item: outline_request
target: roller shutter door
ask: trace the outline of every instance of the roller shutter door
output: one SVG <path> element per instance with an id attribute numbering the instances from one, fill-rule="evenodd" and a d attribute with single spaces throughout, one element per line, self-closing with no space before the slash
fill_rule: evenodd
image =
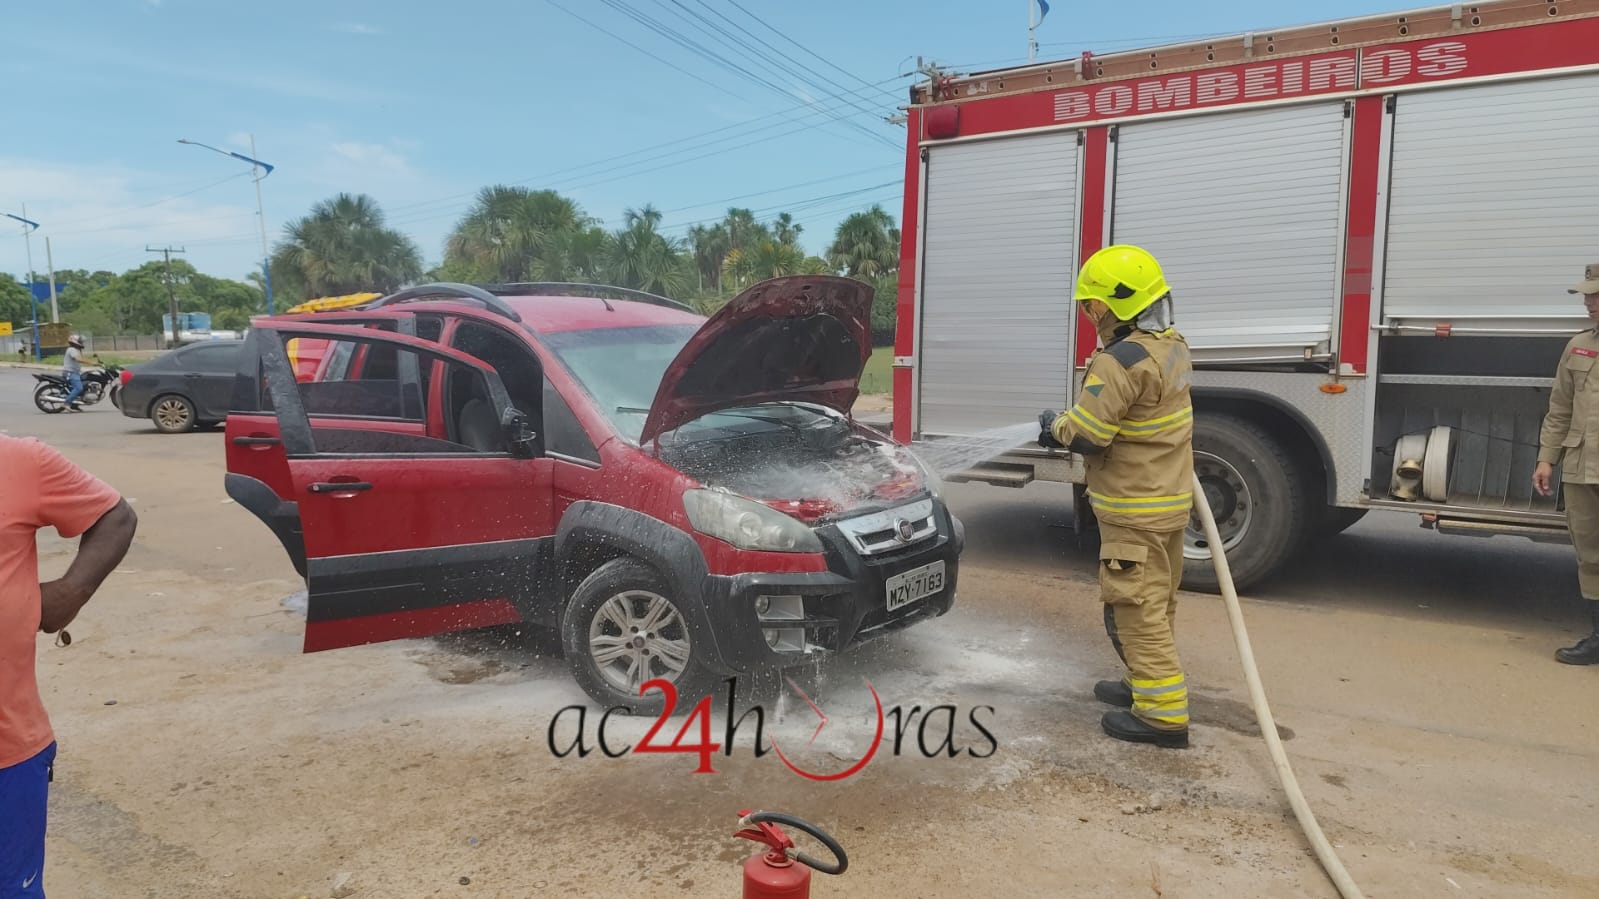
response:
<path id="1" fill-rule="evenodd" d="M 928 151 L 918 366 L 920 429 L 923 435 L 960 435 L 1035 420 L 1040 409 L 1067 407 L 1073 361 L 1074 309 L 1070 294 L 1075 275 L 1078 160 L 1077 132 L 1065 132 L 934 147 Z"/>
<path id="2" fill-rule="evenodd" d="M 1113 235 L 1115 242 L 1140 245 L 1158 257 L 1173 288 L 1177 325 L 1200 358 L 1302 357 L 1305 347 L 1328 348 L 1338 296 L 1338 264 L 1345 136 L 1344 105 L 1340 102 L 1139 123 L 1120 128 L 1116 143 Z"/>
<path id="3" fill-rule="evenodd" d="M 1587 75 L 1466 87 L 1401 95 L 1395 107 L 1383 304 L 1385 314 L 1392 318 L 1457 319 L 1468 317 L 1582 317 L 1580 305 L 1564 288 L 1580 280 L 1584 265 L 1599 261 L 1599 178 L 1593 177 L 1599 150 L 1599 76 Z"/>

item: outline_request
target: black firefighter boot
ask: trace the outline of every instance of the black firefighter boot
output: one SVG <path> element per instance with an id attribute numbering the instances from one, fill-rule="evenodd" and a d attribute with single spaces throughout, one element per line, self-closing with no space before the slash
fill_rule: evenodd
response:
<path id="1" fill-rule="evenodd" d="M 1559 649 L 1555 654 L 1558 661 L 1573 665 L 1586 665 L 1599 664 L 1599 601 L 1589 600 L 1589 606 L 1593 621 L 1593 632 L 1571 647 Z"/>
<path id="2" fill-rule="evenodd" d="M 1176 730 L 1169 730 L 1153 727 L 1134 715 L 1130 711 L 1116 710 L 1105 713 L 1102 718 L 1102 726 L 1106 734 L 1116 739 L 1129 742 L 1148 743 L 1165 748 L 1188 748 L 1189 744 L 1187 728 Z"/>
<path id="3" fill-rule="evenodd" d="M 1133 695 L 1130 687 L 1125 680 L 1104 680 L 1096 683 L 1093 689 L 1094 696 L 1102 703 L 1126 709 L 1130 709 L 1133 705 Z"/>

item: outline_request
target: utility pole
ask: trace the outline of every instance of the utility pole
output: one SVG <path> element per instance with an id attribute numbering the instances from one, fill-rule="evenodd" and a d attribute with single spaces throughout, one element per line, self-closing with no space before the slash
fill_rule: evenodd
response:
<path id="1" fill-rule="evenodd" d="M 171 348 L 176 348 L 179 344 L 179 313 L 174 290 L 170 264 L 170 257 L 173 252 L 182 253 L 186 251 L 182 248 L 174 249 L 170 247 L 156 248 L 147 246 L 146 251 L 152 253 L 161 253 L 165 256 L 166 278 L 166 283 L 169 296 L 169 304 L 171 323 Z"/>
<path id="2" fill-rule="evenodd" d="M 59 316 L 56 287 L 56 283 L 53 271 L 53 258 L 51 252 L 50 238 L 46 236 L 47 264 L 47 269 L 49 273 L 52 314 L 52 323 L 60 322 Z"/>

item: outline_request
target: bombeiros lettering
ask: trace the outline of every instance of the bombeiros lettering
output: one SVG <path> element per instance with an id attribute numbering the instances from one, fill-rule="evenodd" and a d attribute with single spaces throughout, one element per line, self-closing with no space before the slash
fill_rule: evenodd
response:
<path id="1" fill-rule="evenodd" d="M 1237 68 L 1063 91 L 1054 95 L 1054 119 L 1060 121 L 1171 111 L 1256 100 L 1280 99 L 1303 95 L 1354 90 L 1358 88 L 1398 83 L 1410 78 L 1445 78 L 1459 75 L 1468 69 L 1467 46 L 1459 41 L 1438 41 L 1415 47 L 1382 48 L 1314 58 L 1253 65 Z"/>

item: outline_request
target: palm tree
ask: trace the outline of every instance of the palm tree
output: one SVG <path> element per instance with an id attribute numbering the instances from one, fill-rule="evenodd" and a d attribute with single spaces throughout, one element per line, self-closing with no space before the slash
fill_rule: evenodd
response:
<path id="1" fill-rule="evenodd" d="M 566 228 L 549 234 L 540 253 L 533 266 L 532 274 L 538 281 L 586 281 L 603 280 L 606 274 L 608 234 L 597 226 L 582 228 Z"/>
<path id="2" fill-rule="evenodd" d="M 833 244 L 828 249 L 829 262 L 849 276 L 871 279 L 897 271 L 900 251 L 900 232 L 891 216 L 875 204 L 870 210 L 850 215 L 838 226 Z"/>
<path id="3" fill-rule="evenodd" d="M 690 228 L 688 237 L 701 289 L 720 290 L 722 267 L 728 253 L 732 249 L 728 231 L 723 223 L 708 227 L 697 225 Z"/>
<path id="4" fill-rule="evenodd" d="M 565 236 L 568 232 L 584 232 L 595 224 L 572 200 L 552 190 L 536 190 L 498 185 L 482 189 L 473 207 L 459 223 L 446 241 L 446 262 L 463 262 L 483 279 L 504 282 L 526 281 L 540 276 L 540 267 L 567 270 L 573 268 L 573 260 L 562 255 L 572 252 L 572 239 Z M 547 259 L 552 254 L 562 259 Z"/>
<path id="5" fill-rule="evenodd" d="M 733 250 L 727 255 L 724 266 L 724 279 L 740 288 L 766 279 L 794 274 L 832 274 L 833 270 L 827 260 L 807 255 L 796 245 L 770 239 L 745 248 Z"/>
<path id="6" fill-rule="evenodd" d="M 642 290 L 668 296 L 680 295 L 688 290 L 694 281 L 693 262 L 681 241 L 662 235 L 658 229 L 663 214 L 652 206 L 647 205 L 640 210 L 629 209 L 625 212 L 623 228 L 608 236 L 605 257 L 610 280 L 617 286 Z"/>
<path id="7" fill-rule="evenodd" d="M 771 227 L 773 235 L 779 243 L 792 246 L 797 245 L 799 236 L 804 231 L 803 226 L 794 224 L 792 214 L 783 211 L 774 221 Z"/>
<path id="8" fill-rule="evenodd" d="M 342 193 L 314 205 L 309 214 L 285 226 L 285 239 L 278 246 L 271 263 L 273 274 L 283 281 L 287 293 L 298 293 L 302 298 L 368 291 L 390 292 L 416 280 L 422 273 L 420 250 L 409 237 L 385 226 L 385 217 L 376 201 L 368 196 Z"/>

